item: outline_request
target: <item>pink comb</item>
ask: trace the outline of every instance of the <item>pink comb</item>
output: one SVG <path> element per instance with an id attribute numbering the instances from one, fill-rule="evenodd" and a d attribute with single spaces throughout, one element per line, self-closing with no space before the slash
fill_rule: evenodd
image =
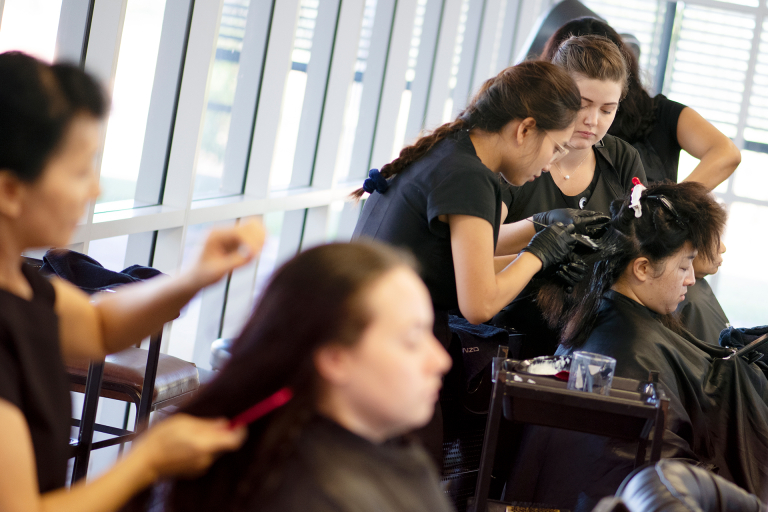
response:
<path id="1" fill-rule="evenodd" d="M 636 177 L 633 177 L 632 181 L 633 185 L 641 185 L 641 181 Z"/>
<path id="2" fill-rule="evenodd" d="M 249 424 L 255 421 L 276 409 L 284 405 L 293 398 L 293 393 L 290 388 L 285 387 L 279 390 L 272 395 L 254 405 L 238 415 L 230 421 L 229 427 L 232 429 L 238 428 L 240 426 Z"/>

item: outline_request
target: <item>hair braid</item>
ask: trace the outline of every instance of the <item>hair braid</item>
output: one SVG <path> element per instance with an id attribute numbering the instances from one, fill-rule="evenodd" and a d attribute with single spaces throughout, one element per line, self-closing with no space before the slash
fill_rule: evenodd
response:
<path id="1" fill-rule="evenodd" d="M 383 166 L 380 170 L 381 175 L 386 179 L 390 178 L 401 172 L 412 163 L 418 160 L 428 153 L 434 146 L 449 135 L 467 127 L 468 123 L 460 115 L 456 120 L 442 125 L 427 135 L 421 137 L 412 145 L 404 147 L 397 158 Z M 355 199 L 359 199 L 363 195 L 364 191 L 361 186 L 350 195 Z"/>

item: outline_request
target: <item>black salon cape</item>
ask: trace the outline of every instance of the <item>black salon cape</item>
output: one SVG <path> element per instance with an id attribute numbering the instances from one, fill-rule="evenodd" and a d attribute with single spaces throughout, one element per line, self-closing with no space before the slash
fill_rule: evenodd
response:
<path id="1" fill-rule="evenodd" d="M 439 485 L 438 475 L 428 456 L 419 445 L 401 439 L 375 444 L 347 430 L 331 420 L 318 416 L 303 430 L 295 455 L 291 457 L 284 471 L 284 480 L 275 495 L 265 503 L 254 503 L 247 510 L 267 512 L 350 512 L 367 511 L 390 512 L 453 512 L 453 508 Z"/>
<path id="2" fill-rule="evenodd" d="M 617 359 L 616 376 L 646 381 L 649 370 L 657 370 L 670 400 L 662 457 L 688 459 L 707 468 L 717 468 L 720 475 L 759 496 L 764 502 L 768 497 L 768 384 L 764 374 L 738 357 L 727 361 L 720 358 L 729 354 L 728 350 L 708 345 L 690 336 L 682 337 L 662 325 L 657 314 L 617 292 L 610 291 L 606 295 L 593 332 L 580 350 L 604 354 Z M 579 511 L 589 511 L 600 498 L 614 493 L 621 482 L 632 471 L 637 444 L 585 434 L 540 427 L 528 427 L 506 491 L 506 500 L 543 502 Z"/>
<path id="3" fill-rule="evenodd" d="M 720 333 L 731 325 L 727 317 L 709 284 L 705 279 L 697 279 L 693 286 L 688 287 L 685 300 L 678 305 L 677 311 L 684 326 L 693 336 L 711 345 L 718 346 Z"/>

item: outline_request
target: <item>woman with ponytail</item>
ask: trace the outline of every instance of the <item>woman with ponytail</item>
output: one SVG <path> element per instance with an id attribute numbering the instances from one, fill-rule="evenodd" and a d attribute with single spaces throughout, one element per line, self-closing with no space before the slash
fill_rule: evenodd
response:
<path id="1" fill-rule="evenodd" d="M 276 271 L 234 347 L 231 360 L 218 377 L 184 408 L 185 413 L 203 417 L 229 417 L 233 424 L 248 423 L 248 439 L 240 449 L 219 459 L 205 475 L 193 480 L 179 480 L 155 491 L 154 499 L 164 495 L 166 512 L 239 511 L 289 512 L 359 510 L 433 512 L 448 512 L 453 510 L 439 486 L 437 474 L 424 450 L 401 435 L 424 424 L 431 418 L 443 375 L 450 367 L 450 358 L 432 334 L 432 312 L 428 292 L 404 255 L 382 245 L 355 243 L 323 245 L 300 254 Z"/>
<path id="2" fill-rule="evenodd" d="M 615 376 L 647 382 L 653 370 L 669 401 L 661 457 L 683 459 L 716 472 L 764 500 L 768 495 L 768 382 L 761 369 L 738 356 L 729 358 L 733 351 L 695 339 L 672 315 L 694 281 L 693 261 L 697 254 L 714 259 L 727 214 L 703 185 L 691 181 L 677 184 L 666 182 L 648 188 L 638 185 L 625 198 L 614 203 L 612 222 L 602 241 L 603 251 L 585 258 L 591 271 L 569 294 L 555 281 L 540 290 L 538 298 L 551 325 L 562 329 L 562 355 L 579 349 L 616 358 Z M 637 443 L 609 439 L 591 435 L 536 427 L 527 430 L 506 491 L 509 500 L 544 502 L 579 511 L 589 511 L 601 497 L 613 494 L 633 467 Z"/>
<path id="3" fill-rule="evenodd" d="M 580 100 L 575 82 L 565 73 L 550 63 L 528 62 L 504 70 L 497 76 L 486 81 L 456 121 L 443 125 L 402 150 L 398 158 L 376 171 L 354 195 L 360 198 L 365 191 L 370 193 L 352 238 L 370 238 L 409 249 L 420 264 L 422 276 L 430 292 L 437 317 L 435 329 L 439 339 L 447 346 L 450 339 L 447 327 L 447 312 L 458 309 L 469 322 L 477 324 L 488 320 L 519 293 L 535 273 L 567 258 L 576 240 L 562 227 L 552 226 L 542 231 L 531 241 L 535 231 L 532 223 L 526 223 L 521 235 L 513 243 L 516 252 L 522 250 L 519 257 L 494 260 L 494 252 L 503 216 L 500 179 L 517 187 L 538 177 L 566 152 L 563 146 L 571 137 L 574 119 L 580 108 Z"/>
<path id="4" fill-rule="evenodd" d="M 733 142 L 692 108 L 671 100 L 662 94 L 651 97 L 642 85 L 637 57 L 626 46 L 621 36 L 605 22 L 591 17 L 583 17 L 568 22 L 558 29 L 547 42 L 540 59 L 550 62 L 555 57 L 561 44 L 571 36 L 596 35 L 606 37 L 619 47 L 627 62 L 629 77 L 627 93 L 616 114 L 616 119 L 609 129 L 609 133 L 626 141 L 638 150 L 649 181 L 678 180 L 678 162 L 682 149 L 700 161 L 685 180 L 700 182 L 711 190 L 727 179 L 735 170 L 741 160 L 740 152 Z"/>

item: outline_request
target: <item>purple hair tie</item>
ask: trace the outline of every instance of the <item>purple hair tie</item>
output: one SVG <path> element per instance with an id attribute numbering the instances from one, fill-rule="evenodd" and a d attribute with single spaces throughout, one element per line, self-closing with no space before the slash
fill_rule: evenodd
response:
<path id="1" fill-rule="evenodd" d="M 369 178 L 366 179 L 363 184 L 363 189 L 365 192 L 372 193 L 376 191 L 382 194 L 386 192 L 388 188 L 389 184 L 386 178 L 382 176 L 378 169 L 371 169 L 369 172 Z"/>

